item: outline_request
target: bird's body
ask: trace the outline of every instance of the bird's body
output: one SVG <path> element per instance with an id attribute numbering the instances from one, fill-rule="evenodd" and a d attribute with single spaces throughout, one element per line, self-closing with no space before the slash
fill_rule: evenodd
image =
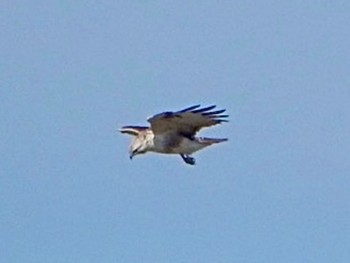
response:
<path id="1" fill-rule="evenodd" d="M 217 143 L 228 140 L 226 139 L 213 139 L 196 137 L 192 139 L 187 138 L 187 137 L 170 134 L 163 135 L 159 135 L 155 136 L 154 134 L 149 134 L 150 140 L 153 140 L 153 143 L 149 150 L 154 152 L 168 154 L 187 154 L 189 155 L 210 145 L 214 143 Z"/>
<path id="2" fill-rule="evenodd" d="M 151 127 L 139 126 L 123 126 L 120 131 L 135 136 L 130 149 L 130 158 L 137 154 L 147 153 L 147 151 L 165 154 L 179 154 L 186 163 L 194 165 L 195 161 L 190 155 L 195 152 L 215 143 L 219 143 L 228 140 L 226 139 L 220 139 L 195 137 L 196 132 L 203 127 L 208 127 L 225 121 L 227 120 L 221 119 L 229 116 L 225 115 L 217 115 L 224 112 L 225 110 L 210 112 L 215 106 L 206 107 L 202 109 L 196 109 L 201 106 L 196 105 L 177 112 L 166 112 L 158 114 L 148 119 L 151 124 Z"/>

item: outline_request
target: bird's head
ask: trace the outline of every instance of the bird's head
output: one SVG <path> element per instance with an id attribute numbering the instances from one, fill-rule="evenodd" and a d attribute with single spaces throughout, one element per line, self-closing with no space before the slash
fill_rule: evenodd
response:
<path id="1" fill-rule="evenodd" d="M 135 138 L 132 143 L 130 147 L 129 153 L 130 155 L 130 159 L 131 159 L 136 155 L 143 154 L 147 152 L 148 150 L 148 145 L 146 139 L 142 137 L 135 137 Z"/>

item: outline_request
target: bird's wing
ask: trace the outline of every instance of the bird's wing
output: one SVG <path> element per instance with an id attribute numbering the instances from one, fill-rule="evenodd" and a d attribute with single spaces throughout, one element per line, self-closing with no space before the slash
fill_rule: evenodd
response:
<path id="1" fill-rule="evenodd" d="M 125 133 L 130 135 L 137 136 L 141 133 L 140 132 L 147 130 L 149 130 L 149 127 L 141 126 L 124 126 L 120 129 L 118 130 L 122 133 Z"/>
<path id="2" fill-rule="evenodd" d="M 151 125 L 151 128 L 154 134 L 159 134 L 167 132 L 172 132 L 184 135 L 188 137 L 193 137 L 197 131 L 204 127 L 208 127 L 224 122 L 228 122 L 224 118 L 228 117 L 228 115 L 221 115 L 226 109 L 218 110 L 213 110 L 216 106 L 214 105 L 202 108 L 200 108 L 200 105 L 195 105 L 176 112 L 164 112 L 153 116 L 148 119 Z"/>

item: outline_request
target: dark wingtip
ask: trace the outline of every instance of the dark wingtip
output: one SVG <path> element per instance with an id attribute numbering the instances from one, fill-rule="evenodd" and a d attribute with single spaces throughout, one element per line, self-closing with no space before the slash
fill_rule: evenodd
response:
<path id="1" fill-rule="evenodd" d="M 210 105 L 212 106 L 207 106 L 207 107 L 192 111 L 194 113 L 202 113 L 202 111 L 204 115 L 204 112 L 214 109 L 216 106 L 217 105 Z"/>
<path id="2" fill-rule="evenodd" d="M 225 122 L 229 122 L 229 120 L 220 119 L 216 121 L 220 122 L 218 123 Z"/>
<path id="3" fill-rule="evenodd" d="M 196 104 L 198 105 L 191 106 L 181 110 L 179 112 L 183 113 L 184 112 L 191 111 L 201 106 L 199 105 L 201 104 Z"/>
<path id="4" fill-rule="evenodd" d="M 216 105 L 211 105 L 203 108 L 199 108 L 200 106 L 200 104 L 199 104 L 189 107 L 177 112 L 177 113 L 181 113 L 190 112 L 196 114 L 201 114 L 202 116 L 206 116 L 214 120 L 218 123 L 224 122 L 228 122 L 229 121 L 221 118 L 226 118 L 230 116 L 226 114 L 221 114 L 223 113 L 227 110 L 225 109 L 210 111 L 216 108 Z"/>
<path id="5" fill-rule="evenodd" d="M 201 114 L 205 116 L 211 115 L 215 115 L 220 114 L 226 111 L 226 109 L 222 109 L 222 110 L 213 111 L 209 112 L 205 112 Z"/>
<path id="6" fill-rule="evenodd" d="M 142 126 L 132 125 L 129 125 L 121 127 L 121 129 L 135 129 L 144 130 L 149 128 L 150 127 Z"/>

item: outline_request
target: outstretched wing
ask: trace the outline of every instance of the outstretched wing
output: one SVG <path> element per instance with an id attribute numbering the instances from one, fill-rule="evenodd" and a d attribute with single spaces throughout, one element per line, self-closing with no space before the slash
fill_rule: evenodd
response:
<path id="1" fill-rule="evenodd" d="M 216 106 L 214 105 L 203 108 L 200 108 L 200 105 L 195 105 L 176 112 L 165 112 L 155 115 L 147 120 L 151 123 L 151 128 L 154 134 L 159 134 L 167 132 L 172 132 L 184 135 L 188 137 L 193 137 L 201 128 L 205 127 L 209 127 L 223 122 L 227 122 L 226 117 L 227 119 L 228 115 L 221 115 L 226 109 L 218 110 L 213 110 Z"/>
<path id="2" fill-rule="evenodd" d="M 149 130 L 149 127 L 141 126 L 124 126 L 120 129 L 118 130 L 122 133 L 124 133 L 129 134 L 134 136 L 138 136 L 140 133 L 140 132 L 144 131 Z"/>

